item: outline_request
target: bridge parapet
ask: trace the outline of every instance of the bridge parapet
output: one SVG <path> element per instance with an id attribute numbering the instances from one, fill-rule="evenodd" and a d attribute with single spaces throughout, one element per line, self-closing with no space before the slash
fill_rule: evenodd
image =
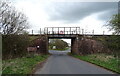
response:
<path id="1" fill-rule="evenodd" d="M 80 27 L 48 27 L 44 28 L 44 33 L 49 35 L 52 34 L 52 35 L 54 34 L 58 35 L 56 34 L 60 35 L 64 35 L 68 34 L 66 35 L 76 34 L 80 34 Z"/>

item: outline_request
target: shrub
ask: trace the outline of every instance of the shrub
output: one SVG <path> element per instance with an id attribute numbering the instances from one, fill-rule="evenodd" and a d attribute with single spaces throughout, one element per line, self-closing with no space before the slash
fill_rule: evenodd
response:
<path id="1" fill-rule="evenodd" d="M 3 46 L 1 47 L 3 47 L 2 52 L 2 56 L 3 54 L 2 58 L 5 59 L 9 59 L 19 57 L 21 57 L 27 54 L 27 49 L 26 48 L 28 47 L 29 43 L 29 39 L 28 35 L 14 35 L 10 34 L 12 35 L 3 35 L 2 38 L 3 36 L 2 41 Z"/>

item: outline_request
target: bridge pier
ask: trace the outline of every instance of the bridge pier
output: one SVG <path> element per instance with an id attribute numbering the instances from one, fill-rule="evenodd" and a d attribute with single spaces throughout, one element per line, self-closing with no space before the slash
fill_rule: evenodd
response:
<path id="1" fill-rule="evenodd" d="M 79 44 L 78 41 L 78 37 L 74 37 L 76 38 L 72 38 L 71 41 L 71 53 L 74 54 L 79 54 L 79 48 L 78 50 L 79 46 L 78 48 Z"/>
<path id="2" fill-rule="evenodd" d="M 39 39 L 41 40 L 37 42 L 39 43 L 38 47 L 39 45 L 39 49 L 37 51 L 38 53 L 47 54 L 48 54 L 48 36 L 46 35 L 41 35 Z"/>

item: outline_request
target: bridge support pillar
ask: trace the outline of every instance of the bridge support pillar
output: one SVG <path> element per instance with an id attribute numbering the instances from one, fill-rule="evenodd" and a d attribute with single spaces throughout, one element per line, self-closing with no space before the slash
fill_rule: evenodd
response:
<path id="1" fill-rule="evenodd" d="M 79 44 L 78 37 L 74 38 L 72 38 L 71 41 L 71 53 L 74 54 L 79 54 L 79 48 L 78 50 L 79 46 L 78 48 Z"/>
<path id="2" fill-rule="evenodd" d="M 48 54 L 48 39 L 47 35 L 43 35 L 42 37 L 41 35 L 41 42 L 39 46 L 40 46 L 39 51 L 37 52 L 44 54 Z"/>

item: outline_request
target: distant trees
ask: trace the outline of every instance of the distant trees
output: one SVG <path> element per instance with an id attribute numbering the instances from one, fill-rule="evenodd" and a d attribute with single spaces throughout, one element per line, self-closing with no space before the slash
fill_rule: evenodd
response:
<path id="1" fill-rule="evenodd" d="M 18 11 L 12 6 L 11 6 L 9 2 L 2 1 L 0 0 L 0 34 L 2 34 L 2 53 L 3 57 L 1 58 L 6 59 L 7 59 L 19 57 L 24 56 L 26 53 L 27 55 L 27 53 L 26 49 L 29 43 L 29 38 L 26 32 L 25 33 L 25 28 L 29 27 L 28 26 L 27 17 L 22 13 Z"/>
<path id="2" fill-rule="evenodd" d="M 49 43 L 50 50 L 51 48 L 52 50 L 54 45 L 56 48 L 54 49 L 59 50 L 65 50 L 66 48 L 67 46 L 68 48 L 68 43 L 62 40 L 58 39 L 51 39 Z"/>

